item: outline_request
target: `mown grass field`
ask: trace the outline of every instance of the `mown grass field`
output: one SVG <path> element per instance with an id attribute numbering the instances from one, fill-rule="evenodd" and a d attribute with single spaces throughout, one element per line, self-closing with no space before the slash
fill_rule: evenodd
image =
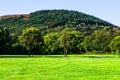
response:
<path id="1" fill-rule="evenodd" d="M 72 55 L 67 57 L 59 56 L 53 55 L 55 56 L 35 56 L 31 57 L 23 56 L 0 56 L 0 80 L 120 80 L 120 58 L 117 56 L 109 55 L 101 55 L 103 56 L 97 55 L 98 56 L 90 55 L 74 56 Z"/>

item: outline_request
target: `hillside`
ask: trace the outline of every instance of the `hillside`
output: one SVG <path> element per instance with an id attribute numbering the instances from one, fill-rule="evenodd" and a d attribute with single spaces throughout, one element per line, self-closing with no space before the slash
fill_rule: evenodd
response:
<path id="1" fill-rule="evenodd" d="M 67 25 L 67 27 L 76 28 L 81 31 L 83 32 L 87 32 L 86 31 L 91 33 L 91 31 L 97 30 L 104 26 L 109 26 L 109 28 L 114 27 L 114 25 L 106 21 L 102 20 L 98 18 L 81 12 L 69 10 L 42 10 L 34 12 L 33 12 L 29 14 L 12 15 L 8 15 L 2 16 L 0 18 L 0 26 L 9 28 L 11 30 L 12 28 L 12 31 L 16 34 L 22 33 L 20 32 L 27 27 L 33 26 L 38 27 L 41 29 L 45 30 L 52 29 L 53 32 L 53 28 L 55 28 L 59 26 L 60 27 L 61 25 L 61 28 L 65 28 Z M 94 30 L 91 30 L 93 26 L 93 25 L 95 26 Z"/>
<path id="2" fill-rule="evenodd" d="M 113 26 L 112 24 L 106 21 L 102 20 L 98 18 L 84 13 L 76 11 L 64 10 L 39 10 L 41 11 L 37 11 L 29 14 L 23 14 L 17 15 L 19 14 L 13 15 L 9 15 L 1 16 L 0 19 L 1 19 L 0 21 L 0 25 L 10 26 L 8 25 L 16 26 L 15 23 L 19 24 L 23 25 L 26 24 L 37 25 L 37 26 L 41 24 L 43 25 L 50 26 L 54 27 L 64 25 L 62 26 L 67 25 L 69 26 L 70 25 L 74 26 L 79 25 L 82 23 L 86 24 L 87 25 L 93 25 L 95 24 L 105 26 Z M 22 24 L 21 23 L 22 21 L 24 23 Z M 18 23 L 19 20 L 20 23 Z"/>
<path id="3" fill-rule="evenodd" d="M 66 24 L 69 25 L 71 24 L 75 26 L 81 24 L 81 23 L 85 23 L 86 25 L 90 24 L 91 25 L 95 24 L 107 26 L 114 26 L 110 23 L 105 21 L 93 16 L 80 12 L 76 11 L 61 10 L 40 10 L 42 11 L 37 11 L 30 14 L 30 21 L 32 21 L 40 24 L 44 24 L 49 26 L 53 26 L 66 25 Z"/>

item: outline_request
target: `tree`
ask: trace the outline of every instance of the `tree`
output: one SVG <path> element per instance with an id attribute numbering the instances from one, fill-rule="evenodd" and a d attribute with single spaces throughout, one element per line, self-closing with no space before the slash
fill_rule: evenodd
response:
<path id="1" fill-rule="evenodd" d="M 113 51 L 117 51 L 118 53 L 119 54 L 120 54 L 119 50 L 120 52 L 120 36 L 116 36 L 115 38 L 111 40 L 110 45 L 109 45 L 111 50 Z"/>
<path id="2" fill-rule="evenodd" d="M 100 30 L 102 31 L 96 31 L 95 34 L 95 38 L 93 44 L 93 48 L 97 51 L 101 51 L 99 52 L 103 51 L 101 52 L 108 51 L 109 52 L 110 51 L 109 46 L 110 42 L 112 38 L 112 36 L 110 32 L 105 30 Z"/>
<path id="3" fill-rule="evenodd" d="M 93 49 L 93 43 L 92 45 L 94 37 L 93 35 L 88 35 L 90 36 L 85 37 L 84 41 L 82 42 L 82 46 L 83 46 L 86 52 L 91 52 Z"/>
<path id="4" fill-rule="evenodd" d="M 0 51 L 4 54 L 7 52 L 9 52 L 10 48 L 11 41 L 11 37 L 8 29 L 4 28 L 5 27 L 0 27 Z"/>
<path id="5" fill-rule="evenodd" d="M 74 43 L 75 41 L 74 34 L 72 34 L 72 32 L 67 28 L 68 29 L 64 29 L 61 33 L 61 35 L 58 40 L 59 46 L 60 47 L 64 49 L 64 56 L 67 57 L 68 51 L 68 49 L 70 49 Z"/>
<path id="6" fill-rule="evenodd" d="M 92 34 L 86 37 L 83 42 L 82 45 L 83 45 L 85 50 L 88 52 L 95 51 L 100 52 L 109 51 L 109 47 L 108 46 L 112 38 L 110 33 L 111 32 L 102 30 L 100 31 L 96 31 Z"/>
<path id="7" fill-rule="evenodd" d="M 4 42 L 4 32 L 2 28 L 0 28 L 0 52 L 3 48 Z"/>
<path id="8" fill-rule="evenodd" d="M 71 45 L 71 51 L 74 53 L 80 53 L 84 52 L 83 49 L 82 45 L 81 44 L 84 38 L 84 35 L 79 31 L 71 31 L 71 32 L 74 36 L 74 42 L 72 47 Z"/>
<path id="9" fill-rule="evenodd" d="M 43 37 L 44 39 L 44 43 L 46 50 L 48 53 L 49 54 L 53 53 L 58 47 L 57 42 L 58 36 L 59 38 L 58 33 L 52 33 L 54 32 L 48 34 Z"/>
<path id="10" fill-rule="evenodd" d="M 40 46 L 42 43 L 42 38 L 40 32 L 37 28 L 31 27 L 30 28 L 26 28 L 25 31 L 24 29 L 21 35 L 20 37 L 19 35 L 19 41 L 22 46 L 26 48 L 29 52 L 29 56 L 30 56 L 32 52 L 35 48 Z"/>

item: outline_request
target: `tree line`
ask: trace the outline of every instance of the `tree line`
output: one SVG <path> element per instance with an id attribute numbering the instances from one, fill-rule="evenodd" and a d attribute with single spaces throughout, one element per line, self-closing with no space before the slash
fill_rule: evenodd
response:
<path id="1" fill-rule="evenodd" d="M 90 52 L 94 54 L 103 54 L 107 53 L 112 54 L 112 52 L 118 52 L 113 54 L 119 54 L 120 46 L 120 30 L 117 28 L 113 28 L 112 30 L 105 27 L 103 29 L 94 31 L 94 32 L 88 35 L 86 35 L 83 33 L 79 31 L 78 31 L 74 28 L 68 28 L 68 27 L 59 31 L 50 32 L 46 34 L 44 34 L 43 35 L 42 30 L 38 29 L 40 28 L 34 27 L 29 27 L 22 31 L 22 33 L 18 36 L 16 41 L 14 43 L 14 39 L 10 33 L 6 28 L 2 27 L 0 27 L 0 54 L 26 54 L 24 55 L 29 54 L 29 56 L 34 54 L 35 55 L 39 55 L 44 54 L 48 55 L 52 54 L 64 54 L 66 57 L 68 53 L 69 54 L 84 54 Z"/>

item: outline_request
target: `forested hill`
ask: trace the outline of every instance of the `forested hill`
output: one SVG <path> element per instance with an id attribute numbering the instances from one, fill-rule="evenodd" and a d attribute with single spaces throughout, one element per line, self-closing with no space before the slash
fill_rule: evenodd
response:
<path id="1" fill-rule="evenodd" d="M 34 12 L 30 14 L 30 21 L 35 22 L 40 24 L 44 24 L 49 26 L 53 26 L 66 25 L 75 25 L 73 26 L 80 25 L 81 23 L 85 23 L 87 25 L 91 24 L 89 25 L 91 25 L 95 24 L 107 26 L 114 26 L 110 23 L 105 21 L 90 15 L 80 12 L 76 11 L 62 10 L 43 10 L 35 12 Z"/>
<path id="2" fill-rule="evenodd" d="M 105 26 L 113 26 L 112 24 L 106 21 L 102 20 L 98 18 L 84 13 L 76 11 L 68 10 L 39 10 L 41 11 L 37 11 L 29 14 L 13 15 L 8 15 L 0 17 L 1 21 L 0 19 L 0 25 L 11 26 L 9 25 L 14 26 L 26 26 L 35 25 L 40 26 L 38 25 L 43 25 L 51 27 L 61 26 L 62 24 L 62 26 L 66 25 L 70 26 L 70 25 L 75 27 L 76 26 L 81 25 L 79 24 L 93 25 L 95 24 Z"/>
<path id="3" fill-rule="evenodd" d="M 26 28 L 27 27 L 32 27 L 30 26 L 37 27 L 43 30 L 47 30 L 52 31 L 59 26 L 59 28 L 65 29 L 63 28 L 67 27 L 76 28 L 80 30 L 81 32 L 90 33 L 96 30 L 98 30 L 102 27 L 105 26 L 109 26 L 109 28 L 115 27 L 114 26 L 114 25 L 106 21 L 102 20 L 98 18 L 81 12 L 70 10 L 42 10 L 34 12 L 33 12 L 29 14 L 14 15 L 10 15 L 2 16 L 0 18 L 0 26 L 5 27 L 10 29 L 8 30 L 13 30 L 11 31 L 15 33 L 13 34 L 20 34 L 22 30 Z M 50 30 L 51 29 L 53 30 Z"/>

